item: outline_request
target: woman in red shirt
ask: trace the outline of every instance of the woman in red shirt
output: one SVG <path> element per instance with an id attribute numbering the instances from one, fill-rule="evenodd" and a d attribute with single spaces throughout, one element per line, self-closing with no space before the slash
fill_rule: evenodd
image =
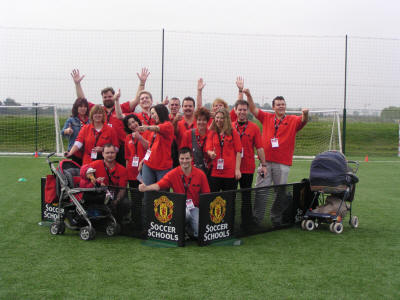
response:
<path id="1" fill-rule="evenodd" d="M 210 163 L 205 147 L 207 138 L 208 130 L 208 122 L 210 119 L 210 111 L 203 107 L 199 107 L 195 112 L 195 116 L 197 127 L 186 131 L 183 135 L 180 147 L 180 149 L 186 147 L 192 150 L 193 156 L 192 164 L 203 171 L 209 177 L 209 168 Z"/>
<path id="2" fill-rule="evenodd" d="M 235 130 L 232 130 L 231 122 L 228 110 L 224 108 L 218 110 L 212 123 L 208 135 L 206 145 L 206 150 L 213 163 L 210 181 L 210 185 L 212 192 L 223 190 L 232 190 L 236 189 L 236 181 L 241 178 L 240 166 L 241 160 L 241 151 L 242 147 L 239 135 Z"/>
<path id="3" fill-rule="evenodd" d="M 139 182 L 137 179 L 137 176 L 139 172 L 139 165 L 140 161 L 142 161 L 149 146 L 149 143 L 142 135 L 138 130 L 142 124 L 140 120 L 137 116 L 133 114 L 128 114 L 123 120 L 125 131 L 128 133 L 125 139 L 125 153 L 126 165 L 128 176 L 129 186 L 132 188 L 138 188 Z"/>
<path id="4" fill-rule="evenodd" d="M 158 104 L 150 109 L 152 119 L 154 119 L 157 125 L 143 125 L 138 128 L 140 132 L 148 131 L 150 132 L 148 136 L 149 146 L 144 157 L 141 170 L 141 174 L 143 178 L 143 183 L 150 185 L 160 180 L 172 167 L 171 146 L 174 136 L 174 130 L 173 126 L 169 120 L 168 109 L 162 104 Z"/>
<path id="5" fill-rule="evenodd" d="M 80 149 L 82 149 L 83 154 L 82 163 L 83 165 L 95 160 L 102 159 L 102 153 L 104 145 L 109 143 L 113 144 L 116 148 L 118 150 L 119 143 L 117 134 L 114 129 L 105 124 L 106 119 L 105 114 L 104 108 L 100 105 L 95 105 L 90 111 L 89 118 L 90 124 L 85 125 L 80 131 L 71 150 L 64 155 L 67 157 L 71 157 L 74 153 Z"/>

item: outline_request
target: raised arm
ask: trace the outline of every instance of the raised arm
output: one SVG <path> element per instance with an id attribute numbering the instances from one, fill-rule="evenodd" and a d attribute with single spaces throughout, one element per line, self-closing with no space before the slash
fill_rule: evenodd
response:
<path id="1" fill-rule="evenodd" d="M 85 96 L 83 90 L 81 86 L 81 82 L 85 76 L 85 75 L 80 76 L 79 69 L 73 69 L 71 75 L 71 76 L 73 80 L 75 85 L 77 98 L 85 98 Z"/>
<path id="2" fill-rule="evenodd" d="M 205 85 L 205 84 L 202 77 L 198 80 L 197 87 L 197 95 L 196 102 L 197 108 L 203 107 L 202 106 L 202 91 Z"/>
<path id="3" fill-rule="evenodd" d="M 121 120 L 126 116 L 122 113 L 121 107 L 119 101 L 121 93 L 119 88 L 118 91 L 114 94 L 113 98 L 114 100 L 114 104 L 116 115 L 117 118 Z"/>
<path id="4" fill-rule="evenodd" d="M 245 88 L 244 90 L 243 88 L 243 93 L 245 94 L 247 98 L 247 102 L 249 103 L 249 108 L 252 114 L 257 118 L 259 113 L 259 109 L 256 106 L 254 102 L 249 89 Z"/>
<path id="5" fill-rule="evenodd" d="M 303 108 L 302 111 L 302 123 L 304 124 L 308 122 L 309 118 L 309 110 L 305 108 Z"/>
<path id="6" fill-rule="evenodd" d="M 236 100 L 243 100 L 243 96 L 244 82 L 244 78 L 240 76 L 239 75 L 236 79 L 236 85 L 238 88 L 238 99 Z"/>
<path id="7" fill-rule="evenodd" d="M 137 73 L 137 75 L 139 79 L 139 84 L 135 98 L 132 100 L 130 100 L 130 110 L 133 111 L 134 111 L 136 107 L 139 103 L 139 93 L 145 89 L 145 85 L 148 77 L 150 74 L 150 73 L 147 68 L 142 68 L 141 73 Z"/>

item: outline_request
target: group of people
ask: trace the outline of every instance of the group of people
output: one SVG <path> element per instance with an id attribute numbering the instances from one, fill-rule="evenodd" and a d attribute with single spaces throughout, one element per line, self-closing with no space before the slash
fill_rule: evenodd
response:
<path id="1" fill-rule="evenodd" d="M 260 161 L 255 186 L 266 186 L 286 183 L 293 156 L 296 133 L 305 126 L 308 120 L 308 110 L 303 108 L 301 116 L 286 115 L 286 101 L 280 95 L 273 100 L 272 107 L 275 113 L 265 112 L 256 107 L 249 89 L 245 88 L 243 78 L 237 77 L 238 98 L 233 109 L 229 112 L 227 103 L 222 99 L 218 98 L 213 102 L 211 111 L 202 106 L 202 92 L 205 86 L 203 79 L 198 79 L 196 100 L 191 97 L 165 99 L 162 103 L 154 105 L 152 94 L 144 88 L 150 72 L 144 67 L 138 75 L 139 83 L 136 95 L 132 100 L 120 104 L 121 92 L 108 87 L 101 91 L 103 105 L 96 105 L 86 100 L 81 84 L 84 76 L 80 75 L 79 70 L 73 70 L 71 74 L 76 89 L 77 97 L 72 109 L 72 114 L 61 131 L 62 135 L 69 137 L 68 152 L 64 155 L 83 165 L 87 165 L 99 182 L 104 182 L 105 173 L 108 185 L 123 186 L 128 182 L 129 186 L 144 192 L 144 202 L 148 191 L 157 190 L 169 190 L 186 195 L 186 217 L 194 236 L 198 234 L 198 218 L 199 194 L 228 190 L 236 190 L 239 184 L 241 189 L 251 188 L 256 165 L 255 158 L 255 150 Z M 250 196 L 243 192 L 242 201 L 242 227 L 251 226 L 254 221 Z M 262 123 L 262 134 L 256 124 L 247 119 L 250 112 Z M 104 168 L 106 172 L 99 171 Z"/>

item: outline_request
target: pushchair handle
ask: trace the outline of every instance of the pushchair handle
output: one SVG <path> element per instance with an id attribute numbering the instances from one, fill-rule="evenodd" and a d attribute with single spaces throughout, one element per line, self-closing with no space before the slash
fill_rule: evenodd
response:
<path id="1" fill-rule="evenodd" d="M 355 169 L 351 168 L 353 173 L 356 174 L 358 171 L 359 166 L 359 162 L 358 161 L 348 160 L 347 163 L 349 164 L 353 164 L 355 165 Z M 349 167 L 350 169 L 350 166 Z"/>

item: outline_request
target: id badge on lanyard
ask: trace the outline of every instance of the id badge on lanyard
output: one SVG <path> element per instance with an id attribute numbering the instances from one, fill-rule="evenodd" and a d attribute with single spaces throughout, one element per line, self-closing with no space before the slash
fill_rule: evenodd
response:
<path id="1" fill-rule="evenodd" d="M 190 210 L 196 207 L 194 205 L 192 199 L 187 199 L 186 202 L 186 207 Z"/>
<path id="2" fill-rule="evenodd" d="M 278 148 L 279 146 L 278 138 L 271 138 L 271 144 L 272 148 Z"/>
<path id="3" fill-rule="evenodd" d="M 217 160 L 217 170 L 223 170 L 224 168 L 224 159 L 221 158 Z"/>
<path id="4" fill-rule="evenodd" d="M 110 127 L 113 127 L 111 123 L 108 123 L 109 128 Z"/>
<path id="5" fill-rule="evenodd" d="M 97 158 L 97 152 L 93 149 L 92 148 L 91 155 L 91 159 L 96 160 Z"/>
<path id="6" fill-rule="evenodd" d="M 151 150 L 148 149 L 146 152 L 144 159 L 144 160 L 148 161 L 150 157 L 151 153 Z"/>
<path id="7" fill-rule="evenodd" d="M 242 146 L 241 157 L 242 159 L 244 156 L 244 148 Z"/>
<path id="8" fill-rule="evenodd" d="M 138 156 L 134 156 L 132 160 L 132 167 L 138 167 L 139 165 L 139 158 Z"/>

